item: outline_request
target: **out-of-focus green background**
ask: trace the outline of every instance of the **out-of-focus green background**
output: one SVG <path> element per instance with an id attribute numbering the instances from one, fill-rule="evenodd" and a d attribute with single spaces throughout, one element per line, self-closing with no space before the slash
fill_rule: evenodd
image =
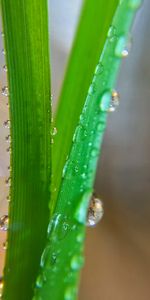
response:
<path id="1" fill-rule="evenodd" d="M 123 61 L 117 84 L 117 88 L 121 95 L 121 101 L 119 109 L 114 113 L 110 114 L 107 129 L 104 140 L 101 159 L 100 160 L 96 178 L 95 189 L 104 201 L 105 214 L 103 219 L 97 227 L 88 229 L 85 252 L 86 258 L 86 264 L 82 274 L 79 300 L 150 300 L 150 116 L 150 4 L 149 0 L 145 0 L 143 5 L 138 13 L 132 30 L 133 44 L 129 57 Z M 70 48 L 82 0 L 50 0 L 51 14 L 51 36 L 52 80 L 53 98 L 56 103 L 62 81 L 68 55 Z M 7 110 L 5 102 L 0 101 L 0 133 L 1 137 L 0 146 L 0 182 L 1 188 L 0 201 L 0 209 L 1 213 L 5 212 L 6 208 L 5 202 L 6 188 L 4 189 L 4 180 L 7 175 L 6 164 L 8 157 L 5 152 L 6 146 L 4 139 L 6 132 L 2 127 L 2 121 L 6 118 Z M 5 237 L 0 235 L 1 244 Z M 1 248 L 0 252 L 1 258 L 4 251 Z M 1 68 L 3 63 L 1 55 Z M 1 75 L 0 79 L 4 80 Z"/>

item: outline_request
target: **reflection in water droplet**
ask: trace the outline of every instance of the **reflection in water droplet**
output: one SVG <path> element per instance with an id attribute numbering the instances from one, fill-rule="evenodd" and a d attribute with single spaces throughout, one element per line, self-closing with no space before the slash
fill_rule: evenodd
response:
<path id="1" fill-rule="evenodd" d="M 1 215 L 0 222 L 0 230 L 5 231 L 9 230 L 8 229 L 9 220 L 8 215 L 3 215 L 2 217 Z"/>
<path id="2" fill-rule="evenodd" d="M 118 92 L 114 90 L 113 92 L 112 90 L 112 93 L 110 105 L 108 111 L 110 112 L 114 112 L 119 105 L 119 100 L 120 98 Z"/>
<path id="3" fill-rule="evenodd" d="M 129 0 L 128 4 L 131 9 L 137 9 L 141 6 L 142 2 L 142 0 Z"/>
<path id="4" fill-rule="evenodd" d="M 88 211 L 87 220 L 87 226 L 95 226 L 101 219 L 104 213 L 102 201 L 98 198 L 93 195 L 91 199 L 91 200 Z"/>
<path id="5" fill-rule="evenodd" d="M 108 111 L 110 104 L 111 94 L 110 90 L 108 90 L 104 92 L 101 98 L 100 105 L 100 107 L 101 111 L 106 112 Z"/>
<path id="6" fill-rule="evenodd" d="M 45 267 L 50 265 L 50 259 L 51 247 L 49 246 L 47 246 L 44 250 L 41 257 L 40 265 L 41 267 Z"/>
<path id="7" fill-rule="evenodd" d="M 82 256 L 78 256 L 77 255 L 73 256 L 73 257 L 71 261 L 71 266 L 72 270 L 76 271 L 77 270 L 81 269 L 84 263 L 84 260 Z"/>
<path id="8" fill-rule="evenodd" d="M 9 91 L 7 86 L 4 86 L 2 89 L 2 95 L 7 97 L 9 95 Z"/>

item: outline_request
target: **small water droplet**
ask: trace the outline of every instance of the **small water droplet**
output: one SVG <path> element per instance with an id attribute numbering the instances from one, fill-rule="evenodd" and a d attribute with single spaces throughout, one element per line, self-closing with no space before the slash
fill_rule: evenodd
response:
<path id="1" fill-rule="evenodd" d="M 9 188 L 10 184 L 10 176 L 9 178 L 5 180 L 6 187 L 7 185 Z"/>
<path id="2" fill-rule="evenodd" d="M 116 27 L 112 25 L 109 27 L 109 28 L 107 36 L 109 37 L 107 38 L 112 38 L 115 34 L 116 36 Z"/>
<path id="3" fill-rule="evenodd" d="M 9 128 L 10 124 L 10 120 L 5 120 L 7 121 L 4 121 L 3 125 L 5 128 Z"/>
<path id="4" fill-rule="evenodd" d="M 102 201 L 97 197 L 93 195 L 91 199 L 88 211 L 87 220 L 87 226 L 95 226 L 101 219 L 104 213 Z"/>
<path id="5" fill-rule="evenodd" d="M 97 126 L 98 133 L 99 132 L 104 132 L 104 131 L 106 127 L 106 123 L 104 122 L 100 122 Z"/>
<path id="6" fill-rule="evenodd" d="M 97 148 L 93 148 L 91 152 L 91 156 L 94 157 L 98 156 L 99 153 Z"/>
<path id="7" fill-rule="evenodd" d="M 102 63 L 100 61 L 96 67 L 95 71 L 95 75 L 99 75 L 103 73 L 104 67 Z"/>
<path id="8" fill-rule="evenodd" d="M 76 292 L 74 287 L 67 287 L 67 288 L 64 295 L 64 300 L 74 300 L 75 298 Z"/>
<path id="9" fill-rule="evenodd" d="M 6 152 L 10 152 L 11 151 L 11 147 L 8 147 L 6 150 Z"/>
<path id="10" fill-rule="evenodd" d="M 108 111 L 110 112 L 114 112 L 119 105 L 119 100 L 120 98 L 118 92 L 114 90 L 113 92 L 112 90 L 112 93 L 110 105 Z"/>
<path id="11" fill-rule="evenodd" d="M 0 299 L 2 296 L 4 285 L 3 278 L 1 276 L 0 279 Z"/>
<path id="12" fill-rule="evenodd" d="M 74 255 L 71 261 L 71 266 L 72 270 L 76 270 L 74 271 L 81 269 L 84 263 L 84 260 L 82 256 L 75 255 L 75 257 Z"/>
<path id="13" fill-rule="evenodd" d="M 43 273 L 41 274 L 37 277 L 36 284 L 37 289 L 38 288 L 41 288 L 46 280 L 46 278 Z"/>
<path id="14" fill-rule="evenodd" d="M 7 97 L 8 95 L 9 97 L 9 90 L 7 86 L 4 86 L 2 89 L 2 95 Z"/>
<path id="15" fill-rule="evenodd" d="M 55 136 L 57 133 L 57 128 L 55 127 L 52 128 L 52 134 L 51 132 L 52 136 Z"/>
<path id="16" fill-rule="evenodd" d="M 5 137 L 6 142 L 10 142 L 11 136 L 9 135 Z"/>
<path id="17" fill-rule="evenodd" d="M 131 9 L 138 9 L 141 5 L 143 1 L 141 0 L 129 0 L 128 4 Z"/>
<path id="18" fill-rule="evenodd" d="M 5 55 L 6 54 L 5 49 L 2 49 L 2 54 Z"/>
<path id="19" fill-rule="evenodd" d="M 110 90 L 106 90 L 102 95 L 100 103 L 100 107 L 101 111 L 106 112 L 108 111 L 110 104 L 111 95 L 111 91 Z"/>
<path id="20" fill-rule="evenodd" d="M 8 65 L 4 65 L 3 67 L 3 71 L 7 72 L 8 71 L 7 66 Z"/>
<path id="21" fill-rule="evenodd" d="M 4 33 L 5 32 L 1 31 L 1 36 L 4 37 Z"/>
<path id="22" fill-rule="evenodd" d="M 0 230 L 5 231 L 9 230 L 8 229 L 9 220 L 8 215 L 3 215 L 2 217 L 1 215 L 0 222 Z"/>
<path id="23" fill-rule="evenodd" d="M 95 92 L 95 88 L 93 83 L 92 83 L 89 88 L 88 93 L 91 97 Z"/>
<path id="24" fill-rule="evenodd" d="M 8 242 L 6 241 L 4 242 L 3 243 L 3 250 L 6 250 L 8 246 Z"/>
<path id="25" fill-rule="evenodd" d="M 45 267 L 48 266 L 49 268 L 50 264 L 50 259 L 51 247 L 50 246 L 46 246 L 46 247 L 43 252 L 41 258 L 40 265 L 41 267 Z"/>
<path id="26" fill-rule="evenodd" d="M 127 42 L 127 37 L 125 36 L 120 36 L 117 42 L 115 49 L 115 55 L 120 58 L 125 57 L 127 57 L 130 49 L 131 47 L 131 41 L 129 38 Z"/>
<path id="27" fill-rule="evenodd" d="M 54 140 L 55 139 L 51 138 L 51 144 L 54 144 Z"/>

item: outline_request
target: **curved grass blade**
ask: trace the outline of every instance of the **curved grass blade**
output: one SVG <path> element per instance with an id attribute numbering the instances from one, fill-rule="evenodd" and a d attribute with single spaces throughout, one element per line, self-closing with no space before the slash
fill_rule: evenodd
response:
<path id="1" fill-rule="evenodd" d="M 70 150 L 72 137 L 78 122 L 79 116 L 81 113 L 88 89 L 91 82 L 93 73 L 99 58 L 99 55 L 102 51 L 106 36 L 119 0 L 99 0 L 95 1 L 91 0 L 85 0 L 82 11 L 79 24 L 70 57 L 67 70 L 64 81 L 59 101 L 59 104 L 55 120 L 55 126 L 57 129 L 57 134 L 54 139 L 54 143 L 52 152 L 53 159 L 52 200 L 50 206 L 51 213 L 53 212 L 58 194 L 60 186 L 63 167 Z"/>
<path id="2" fill-rule="evenodd" d="M 13 1 L 9 0 L 2 0 L 1 4 L 3 19 L 8 70 L 10 102 L 11 140 L 11 148 L 12 152 L 11 159 L 11 179 L 9 217 L 8 246 L 4 274 L 4 284 L 3 299 L 8 300 L 28 300 L 32 298 L 33 290 L 33 286 L 37 273 L 41 254 L 46 241 L 46 233 L 49 217 L 49 213 L 48 204 L 50 196 L 49 188 L 50 182 L 50 84 L 49 61 L 48 36 L 48 27 L 47 4 L 47 0 L 17 0 Z"/>
<path id="3" fill-rule="evenodd" d="M 92 192 L 96 169 L 97 162 L 102 142 L 103 134 L 105 129 L 107 116 L 111 101 L 111 94 L 113 89 L 120 64 L 126 46 L 128 42 L 128 36 L 136 10 L 140 3 L 131 0 L 122 1 L 117 9 L 111 26 L 108 35 L 99 63 L 96 68 L 91 86 L 90 86 L 84 107 L 77 127 L 73 138 L 73 142 L 69 158 L 64 168 L 63 177 L 54 216 L 48 227 L 48 238 L 47 245 L 41 257 L 41 273 L 37 280 L 36 285 L 34 300 L 41 299 L 45 300 L 51 298 L 57 300 L 63 299 L 68 300 L 76 299 L 77 295 L 77 285 L 79 278 L 79 272 L 83 264 L 83 244 L 85 233 L 85 229 L 87 209 Z"/>

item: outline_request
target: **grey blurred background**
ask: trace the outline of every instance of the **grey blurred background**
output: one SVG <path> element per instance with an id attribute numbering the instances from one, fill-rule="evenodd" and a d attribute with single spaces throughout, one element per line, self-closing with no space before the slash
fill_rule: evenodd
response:
<path id="1" fill-rule="evenodd" d="M 98 226 L 87 231 L 87 235 L 85 251 L 86 259 L 86 264 L 82 273 L 79 300 L 150 300 L 150 132 L 150 120 L 149 116 L 150 112 L 150 57 L 149 53 L 150 45 L 150 2 L 145 0 L 143 5 L 137 14 L 132 31 L 133 39 L 133 44 L 129 57 L 123 61 L 118 80 L 117 89 L 121 95 L 121 101 L 119 109 L 114 113 L 110 114 L 107 129 L 104 140 L 101 159 L 100 160 L 96 178 L 95 189 L 104 201 L 105 214 L 103 219 Z M 50 0 L 50 6 L 51 10 L 50 17 L 52 72 L 52 84 L 53 98 L 56 103 L 62 82 L 67 60 L 81 5 L 82 0 Z M 6 131 L 4 134 L 1 124 L 6 117 L 7 111 L 6 106 L 0 103 L 0 133 L 1 137 L 0 148 L 0 156 L 3 157 L 3 152 L 5 147 L 4 138 Z M 7 176 L 6 165 L 7 157 L 0 162 L 0 184 L 3 186 L 4 177 Z M 4 199 L 7 192 L 1 188 L 0 202 L 0 211 L 6 209 Z M 2 242 L 5 237 L 1 237 Z"/>

